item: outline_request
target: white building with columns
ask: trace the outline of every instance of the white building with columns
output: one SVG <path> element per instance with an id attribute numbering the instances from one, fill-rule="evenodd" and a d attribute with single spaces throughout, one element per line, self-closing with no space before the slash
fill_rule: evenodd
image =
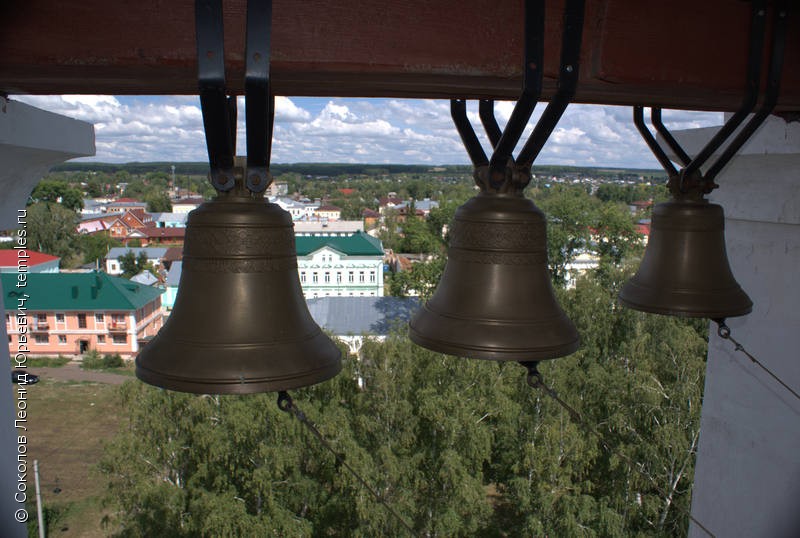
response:
<path id="1" fill-rule="evenodd" d="M 383 297 L 383 261 L 384 253 L 381 241 L 362 232 L 346 236 L 296 236 L 298 271 L 305 298 L 330 297 Z"/>

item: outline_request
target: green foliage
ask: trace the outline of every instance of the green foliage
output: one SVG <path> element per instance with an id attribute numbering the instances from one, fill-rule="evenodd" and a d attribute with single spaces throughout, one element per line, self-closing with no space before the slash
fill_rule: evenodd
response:
<path id="1" fill-rule="evenodd" d="M 114 368 L 120 368 L 125 366 L 125 360 L 118 354 L 106 354 L 102 355 L 96 350 L 89 350 L 83 357 L 81 365 L 83 369 L 96 370 Z"/>
<path id="2" fill-rule="evenodd" d="M 413 263 L 409 270 L 395 273 L 389 276 L 387 284 L 390 296 L 403 297 L 418 295 L 422 300 L 426 300 L 432 296 L 444 270 L 446 258 L 442 256 L 436 256 L 430 261 Z"/>
<path id="3" fill-rule="evenodd" d="M 413 346 L 405 335 L 395 334 L 382 343 L 366 341 L 359 359 L 345 359 L 343 372 L 331 381 L 291 392 L 294 400 L 344 458 L 423 536 L 685 536 L 686 532 L 706 354 L 705 327 L 682 319 L 652 316 L 618 308 L 615 294 L 627 274 L 611 269 L 603 282 L 591 277 L 580 279 L 575 289 L 559 292 L 559 298 L 579 329 L 583 342 L 580 352 L 540 365 L 544 379 L 609 446 L 571 420 L 570 414 L 544 393 L 526 386 L 523 369 L 515 364 L 453 358 Z M 274 395 L 204 396 L 181 394 L 131 383 L 123 386 L 121 406 L 129 416 L 98 466 L 109 479 L 110 532 L 118 536 L 404 536 L 404 531 L 295 418 L 276 409 Z"/>
<path id="4" fill-rule="evenodd" d="M 83 253 L 83 263 L 94 263 L 105 258 L 111 248 L 123 246 L 120 241 L 103 233 L 78 235 L 76 243 L 78 247 Z"/>
<path id="5" fill-rule="evenodd" d="M 74 211 L 50 202 L 37 202 L 27 208 L 27 220 L 28 246 L 39 251 L 60 257 L 62 267 L 72 267 L 80 263 L 82 257 L 79 254 L 77 246 L 77 235 L 75 228 L 78 218 Z"/>
<path id="6" fill-rule="evenodd" d="M 28 357 L 26 361 L 27 366 L 32 368 L 53 367 L 62 367 L 71 361 L 68 357 L 59 356 L 57 357 Z M 14 364 L 13 358 L 11 363 Z"/>
<path id="7" fill-rule="evenodd" d="M 147 211 L 155 213 L 166 212 L 172 212 L 172 205 L 170 199 L 165 190 L 155 188 L 148 191 L 142 199 L 147 203 Z"/>
<path id="8" fill-rule="evenodd" d="M 128 250 L 124 255 L 119 258 L 120 267 L 123 271 L 121 275 L 124 278 L 130 278 L 145 270 L 153 271 L 152 265 L 148 260 L 146 253 L 143 251 L 139 252 L 138 257 L 132 250 Z"/>
<path id="9" fill-rule="evenodd" d="M 83 195 L 80 189 L 72 187 L 65 181 L 44 179 L 34 189 L 30 197 L 33 202 L 42 202 L 59 203 L 68 209 L 75 210 L 79 210 L 83 208 Z"/>

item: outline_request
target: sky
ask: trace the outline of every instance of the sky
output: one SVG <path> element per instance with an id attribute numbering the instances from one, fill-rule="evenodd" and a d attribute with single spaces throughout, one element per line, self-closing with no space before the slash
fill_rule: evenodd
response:
<path id="1" fill-rule="evenodd" d="M 450 117 L 448 100 L 286 97 L 279 96 L 276 100 L 275 123 L 272 150 L 272 163 L 321 162 L 333 163 L 454 164 L 468 164 L 469 160 Z M 96 156 L 82 160 L 113 163 L 159 161 L 173 162 L 206 161 L 207 157 L 200 104 L 198 96 L 154 96 L 55 95 L 51 96 L 16 96 L 12 97 L 39 108 L 95 124 Z M 659 165 L 633 125 L 631 107 L 571 104 L 535 162 L 541 164 L 659 169 Z M 723 123 L 722 113 L 664 110 L 663 121 L 672 130 L 714 126 Z M 237 142 L 237 154 L 245 154 L 244 98 L 240 96 Z M 494 108 L 500 127 L 504 126 L 513 109 L 513 101 L 498 101 Z M 486 148 L 490 147 L 478 120 L 477 101 L 469 101 L 467 113 Z M 540 102 L 519 145 L 520 149 L 546 104 Z"/>

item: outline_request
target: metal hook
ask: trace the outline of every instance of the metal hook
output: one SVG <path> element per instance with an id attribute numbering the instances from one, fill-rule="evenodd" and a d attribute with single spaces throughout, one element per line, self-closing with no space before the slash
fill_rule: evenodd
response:
<path id="1" fill-rule="evenodd" d="M 686 185 L 689 182 L 702 185 L 703 192 L 709 192 L 716 186 L 712 180 L 728 162 L 772 110 L 776 101 L 783 53 L 783 41 L 785 33 L 785 19 L 781 25 L 781 17 L 785 18 L 785 0 L 776 12 L 778 19 L 773 37 L 773 52 L 770 68 L 770 79 L 774 84 L 768 83 L 768 92 L 766 101 L 758 113 L 729 145 L 704 176 L 700 173 L 700 169 L 706 162 L 734 132 L 755 107 L 757 101 L 761 69 L 761 59 L 765 38 L 766 0 L 754 0 L 752 4 L 750 40 L 747 61 L 745 94 L 739 108 L 692 160 L 662 123 L 660 108 L 651 108 L 651 119 L 656 129 L 684 166 L 679 172 L 675 168 L 650 132 L 644 125 L 641 106 L 634 107 L 634 123 L 647 144 L 662 166 L 671 178 L 677 176 L 677 187 L 680 192 L 687 192 Z"/>
<path id="2" fill-rule="evenodd" d="M 451 116 L 474 167 L 484 166 L 488 163 L 488 159 L 476 135 L 474 130 L 467 117 L 466 110 L 466 101 L 462 99 L 451 99 Z"/>
<path id="3" fill-rule="evenodd" d="M 532 165 L 560 119 L 574 95 L 579 77 L 579 65 L 585 7 L 585 0 L 568 0 L 565 7 L 560 66 L 557 92 L 546 108 L 525 145 L 517 157 L 517 162 L 527 167 Z"/>
<path id="4" fill-rule="evenodd" d="M 523 91 L 504 130 L 500 131 L 494 116 L 492 100 L 482 100 L 479 106 L 480 117 L 494 150 L 489 161 L 488 184 L 493 188 L 501 190 L 506 179 L 506 167 L 513 158 L 512 154 L 541 94 L 544 41 L 544 0 L 527 0 L 525 4 L 525 61 Z M 582 34 L 585 0 L 568 0 L 565 10 L 564 34 L 562 39 L 561 66 L 557 93 L 549 104 L 521 152 L 517 160 L 529 168 L 553 130 L 575 92 L 579 75 L 578 71 Z M 451 115 L 474 166 L 482 166 L 487 164 L 486 156 L 466 116 L 466 106 L 464 100 L 451 100 Z"/>
<path id="5" fill-rule="evenodd" d="M 787 1 L 783 0 L 776 7 L 772 38 L 772 47 L 768 72 L 765 99 L 762 105 L 756 113 L 741 130 L 717 160 L 705 174 L 707 180 L 712 181 L 716 176 L 727 164 L 770 114 L 776 105 L 779 93 L 784 53 L 785 38 L 787 25 Z"/>
<path id="6" fill-rule="evenodd" d="M 247 0 L 246 60 L 245 87 L 247 145 L 247 154 L 246 187 L 253 192 L 263 192 L 272 180 L 269 174 L 269 168 L 274 117 L 274 97 L 271 92 L 270 77 L 272 4 L 271 0 Z"/>
<path id="7" fill-rule="evenodd" d="M 497 147 L 499 141 L 502 136 L 502 132 L 496 120 L 494 113 L 494 100 L 481 99 L 479 103 L 479 114 L 481 122 L 493 148 Z"/>
<path id="8" fill-rule="evenodd" d="M 651 121 L 656 130 L 664 139 L 670 148 L 677 156 L 683 166 L 687 166 L 691 162 L 691 158 L 667 129 L 662 120 L 662 109 L 659 107 L 651 107 Z"/>
<path id="9" fill-rule="evenodd" d="M 235 183 L 233 169 L 235 146 L 235 125 L 236 109 L 235 100 L 227 99 L 225 87 L 224 42 L 221 0 L 196 0 L 195 7 L 199 91 L 210 167 L 210 179 L 216 190 L 225 191 L 232 189 Z"/>

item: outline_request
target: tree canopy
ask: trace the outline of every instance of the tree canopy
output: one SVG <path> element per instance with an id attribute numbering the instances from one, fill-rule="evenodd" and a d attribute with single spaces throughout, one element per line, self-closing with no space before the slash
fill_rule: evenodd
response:
<path id="1" fill-rule="evenodd" d="M 543 377 L 604 441 L 584 430 L 553 399 L 525 384 L 525 370 L 516 364 L 446 357 L 414 346 L 402 332 L 382 342 L 367 341 L 359 358 L 346 358 L 343 371 L 331 381 L 291 392 L 294 400 L 337 450 L 421 536 L 685 536 L 698 428 L 706 343 L 705 328 L 694 322 L 619 309 L 615 294 L 625 274 L 619 270 L 579 280 L 575 289 L 558 291 L 563 305 L 578 327 L 584 344 L 576 354 L 540 364 Z M 132 382 L 123 387 L 121 406 L 129 416 L 98 466 L 109 479 L 109 530 L 119 536 L 404 536 L 406 531 L 358 484 L 299 422 L 276 408 L 275 395 L 203 396 L 174 393 Z"/>

